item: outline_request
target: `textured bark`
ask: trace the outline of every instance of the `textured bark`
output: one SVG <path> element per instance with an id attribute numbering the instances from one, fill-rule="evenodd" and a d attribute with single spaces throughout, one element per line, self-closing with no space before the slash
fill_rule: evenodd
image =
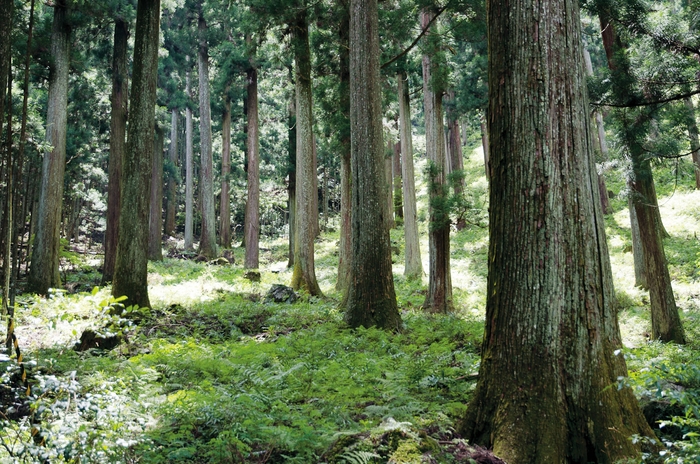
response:
<path id="1" fill-rule="evenodd" d="M 68 81 L 70 62 L 70 45 L 71 29 L 67 19 L 68 7 L 66 1 L 57 1 L 54 5 L 54 13 L 51 43 L 52 68 L 50 72 L 46 140 L 49 151 L 44 154 L 41 182 L 41 189 L 32 259 L 27 285 L 27 291 L 47 295 L 49 288 L 61 286 L 59 271 L 60 229 L 66 155 Z"/>
<path id="2" fill-rule="evenodd" d="M 134 51 L 132 87 L 129 107 L 127 144 L 124 162 L 124 173 L 122 187 L 122 209 L 119 221 L 117 253 L 112 291 L 113 296 L 127 296 L 127 304 L 143 307 L 150 307 L 147 282 L 147 262 L 148 240 L 149 198 L 151 180 L 155 125 L 156 86 L 157 82 L 160 16 L 160 0 L 138 0 Z"/>
<path id="3" fill-rule="evenodd" d="M 428 160 L 431 164 L 429 184 L 430 199 L 429 262 L 429 282 L 428 291 L 423 306 L 428 311 L 438 313 L 444 313 L 452 310 L 452 291 L 450 265 L 450 244 L 449 237 L 450 227 L 448 213 L 445 209 L 444 200 L 447 194 L 445 141 L 443 121 L 442 100 L 443 89 L 435 88 L 432 77 L 435 71 L 433 63 L 429 54 L 424 54 L 422 62 L 425 123 L 426 129 L 426 148 Z M 427 28 L 435 14 L 425 9 L 421 14 L 421 25 L 423 29 Z"/>
<path id="4" fill-rule="evenodd" d="M 213 165 L 209 76 L 208 63 L 209 59 L 207 37 L 207 25 L 202 12 L 202 2 L 199 3 L 200 10 L 198 23 L 199 41 L 198 65 L 199 83 L 200 131 L 200 145 L 201 149 L 200 168 L 200 179 L 199 190 L 202 221 L 199 254 L 211 259 L 217 257 L 215 200 L 213 190 Z"/>
<path id="5" fill-rule="evenodd" d="M 0 0 L 0 76 L 0 125 L 0 140 L 2 140 L 2 117 L 5 113 L 4 104 L 7 89 L 10 89 L 7 96 L 9 104 L 8 115 L 8 129 L 7 138 L 5 186 L 6 190 L 3 220 L 4 225 L 3 244 L 3 280 L 2 303 L 2 314 L 8 316 L 8 332 L 6 340 L 7 353 L 11 353 L 11 341 L 14 310 L 10 301 L 12 266 L 11 254 L 13 233 L 14 179 L 14 162 L 12 154 L 12 136 L 11 131 L 12 123 L 11 92 L 12 86 L 10 70 L 11 64 L 10 48 L 14 3 L 4 0 Z M 9 85 L 6 79 L 10 79 Z"/>
<path id="6" fill-rule="evenodd" d="M 612 278 L 596 181 L 581 43 L 578 3 L 571 0 L 547 0 L 534 9 L 531 3 L 491 0 L 489 7 L 489 82 L 499 83 L 489 88 L 489 130 L 491 146 L 490 235 L 485 336 L 479 378 L 462 431 L 470 442 L 493 447 L 494 453 L 510 464 L 549 463 L 611 463 L 640 456 L 638 447 L 629 438 L 634 434 L 653 437 L 630 388 L 617 388 L 618 376 L 627 376 L 624 358 L 614 352 L 622 346 L 613 301 Z"/>
<path id="7" fill-rule="evenodd" d="M 410 100 L 407 75 L 401 71 L 397 76 L 398 85 L 399 107 L 400 141 L 401 145 L 404 209 L 405 258 L 405 264 L 404 275 L 409 279 L 422 278 L 423 272 L 419 242 L 417 218 L 417 211 L 415 189 L 415 176 L 413 158 L 413 152 L 411 128 Z"/>
<path id="8" fill-rule="evenodd" d="M 295 96 L 292 96 L 289 104 L 288 123 L 288 161 L 289 167 L 288 176 L 289 180 L 288 185 L 288 209 L 289 213 L 288 222 L 289 235 L 288 268 L 294 267 L 294 261 L 296 237 L 296 141 L 296 111 Z M 292 76 L 294 72 L 290 70 Z"/>
<path id="9" fill-rule="evenodd" d="M 490 148 L 488 131 L 487 131 L 485 122 L 486 116 L 480 121 L 482 143 L 482 147 L 484 159 L 485 174 L 488 181 L 490 181 L 491 175 L 491 167 L 489 159 L 489 152 Z"/>
<path id="10" fill-rule="evenodd" d="M 695 178 L 695 188 L 700 190 L 700 142 L 698 132 L 699 134 L 695 112 L 695 107 L 692 101 L 691 97 L 687 97 L 683 100 L 688 111 L 688 120 L 687 124 L 692 154 L 692 158 L 694 166 Z"/>
<path id="11" fill-rule="evenodd" d="M 168 154 L 169 167 L 166 188 L 166 200 L 165 217 L 164 234 L 167 236 L 174 236 L 176 225 L 177 199 L 177 179 L 175 175 L 178 161 L 178 128 L 179 112 L 177 108 L 171 109 L 171 121 L 170 144 Z"/>
<path id="12" fill-rule="evenodd" d="M 630 218 L 632 245 L 633 258 L 634 262 L 635 282 L 635 286 L 647 290 L 649 289 L 647 278 L 646 267 L 639 225 L 635 208 L 631 197 L 630 196 L 628 203 Z"/>
<path id="13" fill-rule="evenodd" d="M 633 113 L 629 111 L 615 113 L 622 123 L 622 138 L 628 150 L 632 167 L 630 180 L 631 196 L 639 226 L 639 235 L 644 256 L 644 263 L 650 296 L 652 327 L 652 338 L 667 342 L 685 343 L 685 338 L 674 296 L 664 250 L 662 237 L 665 232 L 660 217 L 651 167 L 651 162 L 643 145 L 644 138 L 648 131 L 654 108 L 644 107 Z M 609 21 L 607 13 L 603 11 L 600 16 L 601 28 L 609 66 L 613 75 L 613 92 L 618 100 L 624 101 L 634 95 L 632 74 L 625 47 L 615 31 L 615 25 Z"/>
<path id="14" fill-rule="evenodd" d="M 185 225 L 184 250 L 193 250 L 193 225 L 194 219 L 193 208 L 194 200 L 193 183 L 194 177 L 193 154 L 193 118 L 192 109 L 188 103 L 186 110 L 185 135 L 185 142 L 186 148 L 185 153 Z M 191 72 L 189 68 L 189 55 L 186 58 L 188 68 L 186 72 L 186 94 L 189 103 L 192 100 L 191 77 Z"/>
<path id="15" fill-rule="evenodd" d="M 343 16 L 339 22 L 339 55 L 340 59 L 339 72 L 339 89 L 340 111 L 343 117 L 342 122 L 339 126 L 340 136 L 340 184 L 341 194 L 340 219 L 339 259 L 336 289 L 341 292 L 343 299 L 347 298 L 349 285 L 352 280 L 352 248 L 351 213 L 352 209 L 351 186 L 351 150 L 350 127 L 350 99 L 349 86 L 350 80 L 349 47 L 350 20 L 349 15 L 349 6 L 348 2 L 343 2 Z"/>
<path id="16" fill-rule="evenodd" d="M 402 224 L 403 222 L 403 207 L 402 184 L 401 152 L 401 143 L 399 141 L 393 144 L 392 170 L 393 168 L 393 202 L 395 221 Z"/>
<path id="17" fill-rule="evenodd" d="M 148 259 L 154 261 L 163 261 L 162 247 L 163 225 L 162 215 L 163 195 L 163 157 L 164 135 L 162 129 L 156 126 L 154 142 L 154 150 L 152 162 L 152 173 L 150 194 L 149 217 Z"/>
<path id="18" fill-rule="evenodd" d="M 127 58 L 128 24 L 121 18 L 116 18 L 115 23 L 112 65 L 112 85 L 110 131 L 110 151 L 108 163 L 108 184 L 106 230 L 105 235 L 105 255 L 102 278 L 102 285 L 112 282 L 116 258 L 117 240 L 117 232 L 121 207 L 121 183 L 126 142 L 126 131 L 128 96 L 128 63 Z"/>
<path id="19" fill-rule="evenodd" d="M 229 94 L 229 88 L 227 85 L 222 122 L 222 150 L 220 216 L 219 242 L 223 248 L 230 248 L 232 239 L 231 234 L 231 216 L 230 197 L 229 180 L 231 164 L 230 156 L 231 140 L 231 100 Z"/>
<path id="20" fill-rule="evenodd" d="M 8 87 L 7 82 L 11 64 L 12 23 L 14 6 L 14 0 L 0 0 L 0 140 L 2 140 L 3 132 L 3 126 L 2 121 L 4 120 L 5 108 L 5 97 Z"/>
<path id="21" fill-rule="evenodd" d="M 449 163 L 451 167 L 451 171 L 463 171 L 464 167 L 461 137 L 460 124 L 451 106 L 446 112 L 447 128 L 448 132 L 447 139 L 447 148 Z M 454 194 L 459 196 L 463 195 L 465 188 L 465 183 L 464 176 L 459 176 L 454 183 Z M 463 230 L 466 226 L 466 220 L 462 218 L 456 224 L 457 230 Z M 448 94 L 449 101 L 454 105 L 455 99 L 455 93 L 452 89 Z"/>
<path id="22" fill-rule="evenodd" d="M 320 234 L 319 213 L 318 182 L 318 166 L 317 143 L 315 134 L 313 134 L 312 153 L 312 169 L 313 175 L 311 179 L 312 181 L 312 186 L 313 194 L 311 197 L 313 204 L 311 210 L 313 214 L 311 221 L 314 237 L 318 237 Z M 313 116 L 312 118 L 312 129 L 313 127 Z"/>
<path id="23" fill-rule="evenodd" d="M 259 199 L 260 195 L 259 178 L 259 136 L 258 113 L 258 81 L 257 70 L 254 66 L 247 70 L 247 156 L 248 160 L 247 181 L 247 198 L 245 212 L 245 252 L 244 269 L 257 269 L 259 265 L 259 252 L 260 208 Z"/>
<path id="24" fill-rule="evenodd" d="M 385 215 L 390 214 L 392 210 L 381 204 L 386 203 L 385 162 L 383 138 L 379 60 L 380 53 L 379 48 L 377 0 L 350 0 L 350 96 L 352 195 L 352 270 L 353 279 L 349 286 L 346 307 L 345 320 L 351 327 L 370 326 L 396 330 L 401 328 L 401 320 L 397 307 L 392 270 L 389 230 L 385 227 L 386 221 Z"/>
<path id="25" fill-rule="evenodd" d="M 305 10 L 297 14 L 293 24 L 293 42 L 295 65 L 296 123 L 296 206 L 294 256 L 294 265 L 292 279 L 292 286 L 295 290 L 304 288 L 310 295 L 320 295 L 321 291 L 316 279 L 314 259 L 314 242 L 317 223 L 317 191 L 314 187 L 316 176 L 313 154 L 314 150 L 311 77 L 311 60 L 309 44 L 309 33 Z"/>
<path id="26" fill-rule="evenodd" d="M 384 180 L 385 178 L 384 187 L 385 192 L 382 197 L 385 198 L 385 205 L 386 211 L 383 215 L 388 229 L 392 229 L 395 225 L 393 199 L 393 187 L 392 189 L 393 181 L 393 143 L 388 140 L 384 155 Z"/>

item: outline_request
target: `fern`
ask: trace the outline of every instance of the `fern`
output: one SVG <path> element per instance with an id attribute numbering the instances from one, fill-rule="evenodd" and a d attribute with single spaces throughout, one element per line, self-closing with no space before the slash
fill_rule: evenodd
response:
<path id="1" fill-rule="evenodd" d="M 346 463 L 351 464 L 370 464 L 373 458 L 381 458 L 378 454 L 370 452 L 358 450 L 353 450 L 351 451 L 347 451 L 340 456 Z"/>

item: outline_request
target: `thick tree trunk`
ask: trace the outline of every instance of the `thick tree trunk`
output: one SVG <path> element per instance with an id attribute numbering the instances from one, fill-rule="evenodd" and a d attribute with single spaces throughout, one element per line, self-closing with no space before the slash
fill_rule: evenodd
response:
<path id="1" fill-rule="evenodd" d="M 641 141 L 648 131 L 654 108 L 641 108 L 635 112 L 619 112 L 615 115 L 622 121 L 622 137 L 631 158 L 632 169 L 630 181 L 632 200 L 639 225 L 639 233 L 644 255 L 644 262 L 650 295 L 652 326 L 652 338 L 667 342 L 685 343 L 685 337 L 676 305 L 666 260 L 662 237 L 665 233 L 659 213 L 650 161 Z M 607 20 L 606 13 L 602 13 L 600 19 L 604 45 L 608 59 L 608 63 L 613 75 L 613 92 L 618 100 L 625 101 L 633 95 L 630 65 L 623 45 L 615 30 L 615 25 Z"/>
<path id="2" fill-rule="evenodd" d="M 116 18 L 115 23 L 112 65 L 112 86 L 110 132 L 110 150 L 108 164 L 108 184 L 106 229 L 105 236 L 105 254 L 102 278 L 102 285 L 112 282 L 116 258 L 117 240 L 117 232 L 121 207 L 121 187 L 126 139 L 127 108 L 128 102 L 128 60 L 127 56 L 128 42 L 128 24 L 121 18 Z"/>
<path id="3" fill-rule="evenodd" d="M 352 255 L 353 279 L 349 286 L 346 308 L 345 320 L 351 327 L 370 326 L 398 330 L 401 326 L 401 319 L 398 312 L 393 280 L 389 230 L 384 226 L 387 220 L 384 216 L 392 212 L 391 208 L 381 206 L 385 200 L 387 187 L 383 181 L 385 168 L 379 63 L 379 45 L 377 0 L 350 0 L 350 98 L 352 189 Z"/>
<path id="4" fill-rule="evenodd" d="M 351 215 L 352 208 L 351 185 L 351 149 L 350 126 L 350 95 L 349 91 L 350 79 L 349 48 L 350 21 L 349 3 L 343 2 L 343 16 L 339 21 L 339 47 L 338 51 L 340 59 L 339 72 L 339 100 L 340 106 L 339 110 L 343 116 L 338 125 L 340 147 L 340 183 L 341 195 L 340 218 L 339 259 L 336 289 L 341 292 L 343 300 L 347 298 L 350 283 L 352 279 L 352 244 Z"/>
<path id="5" fill-rule="evenodd" d="M 117 253 L 112 291 L 113 296 L 127 296 L 127 304 L 142 307 L 150 307 L 147 280 L 148 226 L 149 212 L 149 197 L 151 180 L 155 125 L 156 86 L 157 82 L 160 15 L 160 0 L 138 0 L 133 65 L 133 77 L 128 119 L 128 133 L 124 164 L 124 173 L 122 187 L 122 209 L 119 221 Z"/>
<path id="6" fill-rule="evenodd" d="M 249 269 L 257 269 L 259 265 L 259 246 L 260 212 L 259 198 L 260 194 L 259 179 L 259 137 L 258 114 L 258 81 L 257 70 L 252 64 L 255 55 L 250 57 L 251 67 L 247 71 L 247 152 L 248 156 L 247 185 L 247 197 L 245 213 L 245 253 L 244 268 Z"/>
<path id="7" fill-rule="evenodd" d="M 443 89 L 435 87 L 432 77 L 435 71 L 433 63 L 429 54 L 424 54 L 422 63 L 423 71 L 423 83 L 426 136 L 426 149 L 430 167 L 429 191 L 430 195 L 429 258 L 429 287 L 423 307 L 430 312 L 443 313 L 452 310 L 452 291 L 450 265 L 450 243 L 449 239 L 450 225 L 449 213 L 443 200 L 448 195 L 445 169 L 446 163 L 444 128 L 443 123 L 442 100 Z M 427 28 L 434 15 L 432 11 L 424 10 L 421 14 L 421 25 L 423 29 Z"/>
<path id="8" fill-rule="evenodd" d="M 688 111 L 688 120 L 687 124 L 694 168 L 695 176 L 695 188 L 700 190 L 700 143 L 694 105 L 691 97 L 687 97 L 683 100 Z"/>
<path id="9" fill-rule="evenodd" d="M 47 295 L 49 288 L 61 286 L 59 271 L 60 229 L 66 155 L 68 82 L 70 63 L 70 44 L 71 28 L 68 21 L 68 8 L 66 0 L 60 0 L 54 3 L 54 15 L 51 42 L 52 69 L 50 74 L 48 104 L 46 140 L 49 151 L 44 154 L 39 205 L 32 259 L 27 285 L 27 291 Z"/>
<path id="10" fill-rule="evenodd" d="M 296 206 L 294 256 L 294 265 L 291 285 L 295 289 L 304 289 L 311 295 L 320 295 L 321 291 L 315 275 L 314 250 L 315 229 L 317 228 L 317 201 L 317 191 L 314 187 L 316 176 L 313 153 L 314 149 L 311 77 L 311 60 L 309 44 L 309 33 L 305 9 L 298 14 L 293 23 L 293 42 L 295 65 L 296 123 Z"/>
<path id="11" fill-rule="evenodd" d="M 629 439 L 634 435 L 654 437 L 630 388 L 617 388 L 618 378 L 627 375 L 624 358 L 614 351 L 622 346 L 613 301 L 612 280 L 592 154 L 590 122 L 582 58 L 578 3 L 570 0 L 548 0 L 535 9 L 530 4 L 491 0 L 489 20 L 489 82 L 498 83 L 489 88 L 489 129 L 491 146 L 490 235 L 485 337 L 478 383 L 464 423 L 463 434 L 471 443 L 492 446 L 494 453 L 510 464 L 551 463 L 612 463 L 639 456 L 639 445 Z"/>
<path id="12" fill-rule="evenodd" d="M 403 225 L 403 206 L 402 183 L 401 151 L 401 144 L 398 140 L 393 146 L 393 155 L 392 159 L 393 167 L 393 202 L 395 222 Z"/>
<path id="13" fill-rule="evenodd" d="M 418 279 L 422 277 L 423 273 L 419 242 L 417 218 L 417 211 L 415 189 L 415 175 L 414 171 L 410 108 L 410 100 L 407 75 L 403 71 L 397 75 L 399 104 L 400 144 L 401 142 L 404 212 L 405 258 L 405 264 L 404 275 L 409 279 Z"/>
<path id="14" fill-rule="evenodd" d="M 163 225 L 162 215 L 163 195 L 163 156 L 164 134 L 162 129 L 156 125 L 154 143 L 154 150 L 152 164 L 152 172 L 150 196 L 149 217 L 148 259 L 154 261 L 163 261 L 162 247 Z"/>
<path id="15" fill-rule="evenodd" d="M 193 242 L 194 214 L 193 210 L 194 204 L 194 198 L 193 185 L 194 181 L 193 138 L 193 116 L 191 107 L 187 104 L 186 111 L 185 140 L 186 149 L 185 154 L 185 223 L 184 249 L 189 251 L 193 250 Z M 186 58 L 188 68 L 186 72 L 186 92 L 188 101 L 192 101 L 191 76 L 191 72 L 189 68 L 189 55 Z"/>
<path id="16" fill-rule="evenodd" d="M 231 99 L 229 95 L 229 87 L 228 85 L 225 97 L 224 110 L 222 121 L 222 154 L 221 177 L 220 221 L 219 243 L 225 248 L 230 248 L 232 240 L 231 233 L 231 214 L 230 197 L 229 180 L 231 164 L 230 152 L 231 146 Z"/>
<path id="17" fill-rule="evenodd" d="M 200 171 L 200 183 L 199 187 L 202 223 L 199 250 L 199 254 L 211 259 L 217 257 L 215 200 L 213 190 L 213 165 L 209 79 L 207 31 L 207 25 L 202 12 L 202 2 L 199 6 L 200 10 L 198 23 L 199 39 L 198 67 L 199 81 L 200 127 L 200 144 L 201 148 Z"/>
<path id="18" fill-rule="evenodd" d="M 177 108 L 171 109 L 171 121 L 170 144 L 168 154 L 168 161 L 166 195 L 165 221 L 164 232 L 165 236 L 171 236 L 175 235 L 177 206 L 177 178 L 175 174 L 177 172 L 178 154 L 178 126 L 179 112 Z"/>

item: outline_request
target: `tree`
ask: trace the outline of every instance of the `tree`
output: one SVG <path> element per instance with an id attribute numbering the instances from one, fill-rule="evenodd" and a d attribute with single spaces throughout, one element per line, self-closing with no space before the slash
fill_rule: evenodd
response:
<path id="1" fill-rule="evenodd" d="M 68 82 L 70 63 L 71 35 L 71 26 L 68 19 L 68 1 L 59 0 L 54 3 L 54 13 L 51 37 L 51 46 L 52 68 L 50 72 L 46 140 L 49 150 L 44 155 L 41 179 L 41 190 L 37 215 L 36 235 L 33 248 L 31 265 L 27 285 L 28 291 L 47 295 L 49 288 L 60 286 L 59 264 L 61 215 L 66 157 L 67 112 L 68 100 Z"/>
<path id="2" fill-rule="evenodd" d="M 112 63 L 112 84 L 110 130 L 110 146 L 108 166 L 108 177 L 107 214 L 105 240 L 105 258 L 103 268 L 102 283 L 105 284 L 112 281 L 116 257 L 117 239 L 117 231 L 121 206 L 121 184 L 126 137 L 127 110 L 128 100 L 128 78 L 127 57 L 128 25 L 124 18 L 118 16 L 115 21 Z"/>
<path id="3" fill-rule="evenodd" d="M 249 269 L 257 269 L 259 265 L 259 252 L 260 208 L 259 201 L 260 191 L 259 182 L 259 136 L 258 113 L 258 74 L 255 62 L 255 50 L 249 37 L 247 41 L 251 48 L 250 55 L 250 66 L 246 72 L 247 82 L 247 152 L 248 156 L 247 185 L 247 199 L 245 213 L 245 253 L 244 268 Z"/>
<path id="4" fill-rule="evenodd" d="M 202 224 L 199 250 L 199 254 L 211 259 L 217 256 L 216 242 L 215 205 L 213 189 L 213 166 L 210 95 L 209 86 L 209 69 L 208 65 L 209 57 L 207 35 L 208 27 L 204 17 L 202 1 L 200 1 L 198 25 L 199 41 L 198 65 L 199 85 L 200 123 L 200 144 L 201 148 L 200 169 L 200 183 L 199 187 Z"/>
<path id="5" fill-rule="evenodd" d="M 124 164 L 124 181 L 122 185 L 122 209 L 119 220 L 117 252 L 112 293 L 115 297 L 126 296 L 129 304 L 145 307 L 150 307 L 147 282 L 147 265 L 149 202 L 151 182 L 155 126 L 156 80 L 157 82 L 160 17 L 160 0 L 138 0 L 133 67 L 133 76 L 128 118 L 128 133 Z"/>
<path id="6" fill-rule="evenodd" d="M 295 17 L 292 24 L 293 34 L 292 43 L 295 65 L 296 123 L 296 174 L 295 183 L 296 191 L 294 265 L 292 279 L 292 288 L 297 289 L 303 288 L 313 295 L 320 295 L 321 291 L 316 279 L 314 261 L 314 244 L 317 214 L 314 210 L 313 196 L 317 196 L 313 180 L 316 176 L 313 159 L 313 123 L 311 77 L 311 57 L 309 43 L 309 35 L 306 9 L 302 9 Z"/>
<path id="7" fill-rule="evenodd" d="M 176 174 L 178 155 L 178 128 L 179 112 L 177 108 L 171 108 L 171 127 L 170 144 L 168 154 L 168 167 L 167 172 L 168 174 L 166 186 L 166 199 L 165 222 L 164 231 L 165 235 L 170 236 L 174 235 L 176 223 L 177 199 L 177 178 Z"/>
<path id="8" fill-rule="evenodd" d="M 153 159 L 152 160 L 152 173 L 150 194 L 149 219 L 148 260 L 163 261 L 162 247 L 163 225 L 162 215 L 163 193 L 163 157 L 164 135 L 163 131 L 160 127 L 156 126 L 155 131 Z"/>
<path id="9" fill-rule="evenodd" d="M 189 251 L 193 249 L 193 230 L 194 214 L 193 210 L 194 196 L 193 180 L 194 174 L 193 157 L 193 117 L 191 105 L 192 101 L 191 72 L 189 63 L 190 59 L 188 54 L 186 57 L 187 68 L 186 73 L 186 96 L 187 100 L 185 128 L 185 143 L 186 147 L 185 152 L 185 225 L 184 248 Z"/>
<path id="10" fill-rule="evenodd" d="M 229 179 L 231 168 L 231 98 L 229 94 L 229 87 L 227 86 L 224 98 L 224 108 L 222 118 L 222 144 L 221 181 L 220 220 L 219 242 L 222 247 L 227 248 L 231 247 L 231 213 L 230 200 Z"/>
<path id="11" fill-rule="evenodd" d="M 0 121 L 4 121 L 5 107 L 4 109 L 6 91 L 8 87 L 7 82 L 11 64 L 12 21 L 14 5 L 14 0 L 0 0 Z M 0 122 L 0 140 L 2 140 L 3 128 L 3 123 Z"/>
<path id="12" fill-rule="evenodd" d="M 489 112 L 490 160 L 492 165 L 486 323 L 479 378 L 462 430 L 469 442 L 493 447 L 494 453 L 510 464 L 539 463 L 612 463 L 639 456 L 639 445 L 630 440 L 630 436 L 654 437 L 631 390 L 617 381 L 627 373 L 624 359 L 616 350 L 622 345 L 613 301 L 612 274 L 609 262 L 594 163 L 581 42 L 578 3 L 570 0 L 548 0 L 535 9 L 528 3 L 516 4 L 495 0 L 490 4 L 489 27 Z"/>
<path id="13" fill-rule="evenodd" d="M 402 323 L 398 312 L 393 280 L 389 231 L 386 227 L 385 215 L 393 213 L 391 209 L 383 206 L 386 202 L 384 146 L 383 142 L 379 61 L 378 11 L 376 0 L 350 0 L 350 106 L 352 179 L 352 279 L 348 291 L 345 320 L 351 327 L 370 326 L 398 330 Z"/>
<path id="14" fill-rule="evenodd" d="M 398 85 L 400 137 L 402 160 L 403 193 L 404 203 L 405 263 L 404 275 L 410 279 L 418 279 L 422 277 L 423 273 L 419 242 L 415 188 L 415 181 L 411 127 L 410 106 L 410 98 L 408 88 L 408 79 L 405 72 L 400 72 L 397 76 Z"/>
<path id="15" fill-rule="evenodd" d="M 423 307 L 432 312 L 448 312 L 452 307 L 452 291 L 450 267 L 449 234 L 450 230 L 449 213 L 446 202 L 447 197 L 445 140 L 443 123 L 442 98 L 444 91 L 444 81 L 441 75 L 437 38 L 437 34 L 428 35 L 430 52 L 423 55 L 423 84 L 426 133 L 426 149 L 429 162 L 430 221 L 429 242 L 429 287 Z M 424 30 L 430 29 L 435 13 L 424 9 L 421 13 L 421 25 Z"/>

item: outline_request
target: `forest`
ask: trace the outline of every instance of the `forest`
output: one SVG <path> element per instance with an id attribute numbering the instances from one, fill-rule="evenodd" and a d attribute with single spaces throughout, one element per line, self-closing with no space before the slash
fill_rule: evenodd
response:
<path id="1" fill-rule="evenodd" d="M 696 2 L 633 0 L 336 0 L 0 0 L 0 270 L 2 303 L 0 361 L 0 463 L 276 463 L 399 464 L 700 463 L 700 139 L 696 111 L 700 96 L 700 7 Z"/>

